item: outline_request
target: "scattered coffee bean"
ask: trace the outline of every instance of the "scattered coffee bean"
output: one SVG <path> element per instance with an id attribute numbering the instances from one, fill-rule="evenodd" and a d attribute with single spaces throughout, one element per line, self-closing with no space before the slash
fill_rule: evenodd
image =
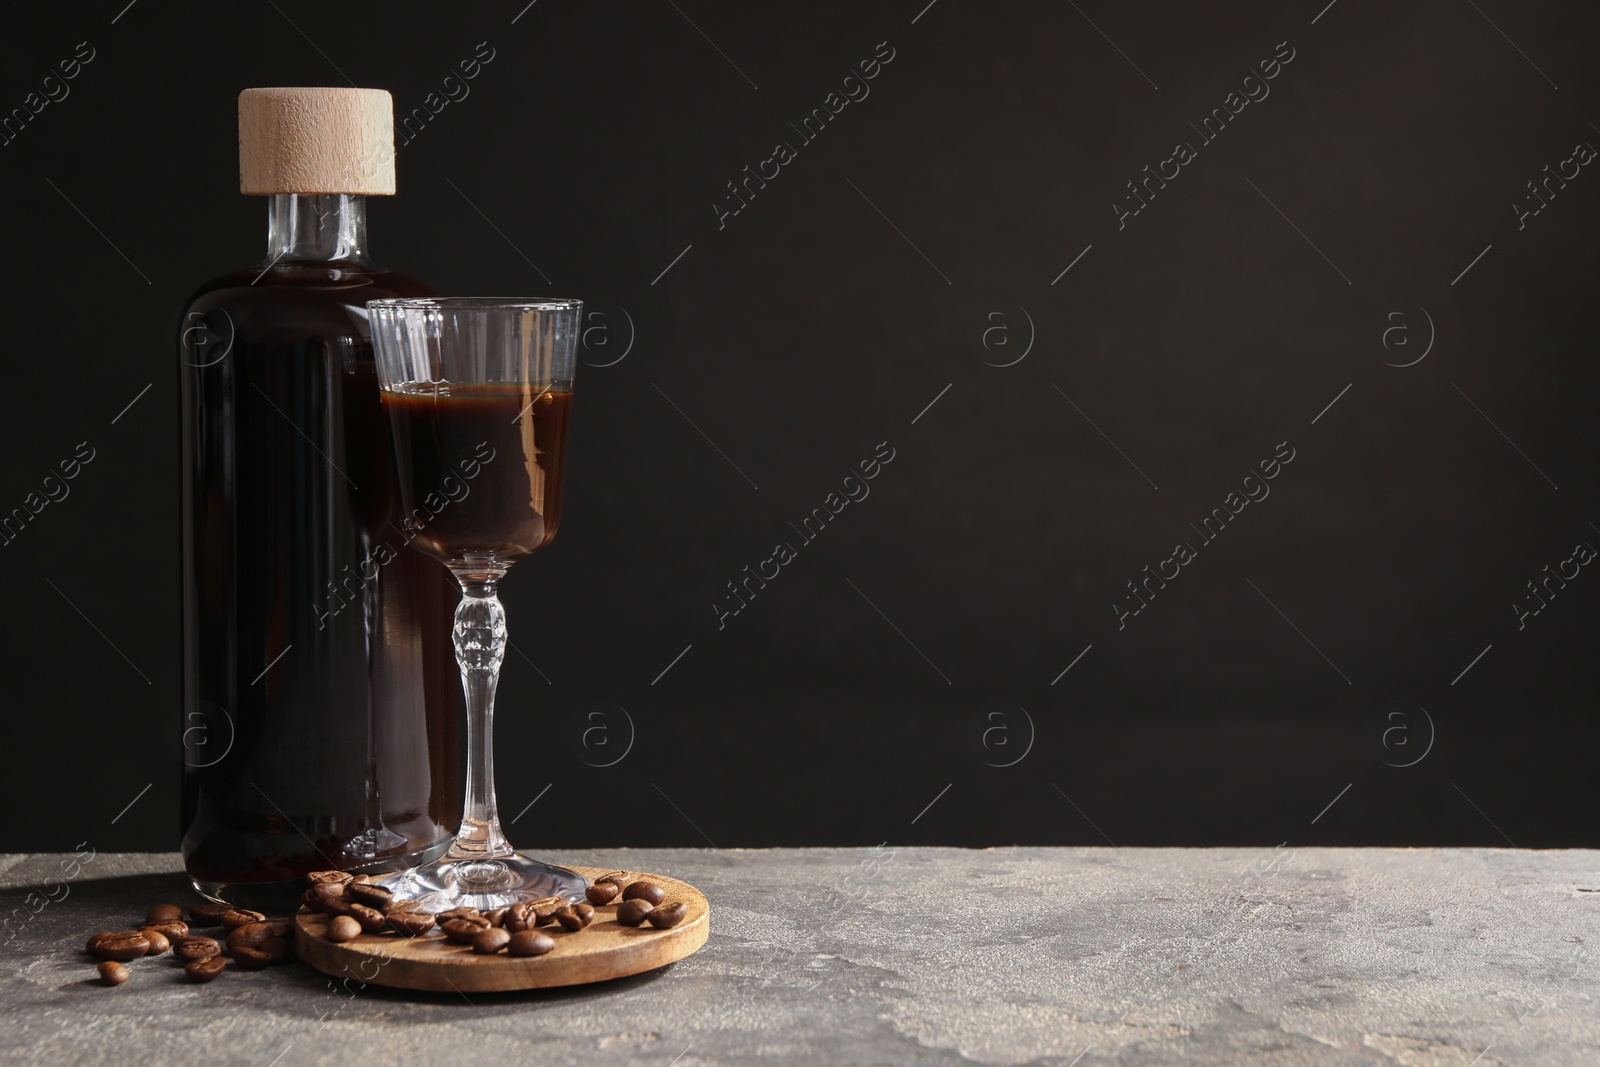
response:
<path id="1" fill-rule="evenodd" d="M 248 924 L 228 932 L 226 943 L 230 949 L 240 947 L 259 948 L 260 944 L 271 937 L 282 936 L 282 931 L 275 928 L 275 924 L 263 921 Z"/>
<path id="2" fill-rule="evenodd" d="M 623 891 L 623 900 L 642 899 L 653 905 L 658 905 L 665 899 L 665 892 L 658 884 L 641 880 L 629 884 Z"/>
<path id="3" fill-rule="evenodd" d="M 487 921 L 480 916 L 476 918 L 459 917 L 448 920 L 439 925 L 446 939 L 457 944 L 470 944 L 477 935 L 490 928 Z"/>
<path id="4" fill-rule="evenodd" d="M 85 950 L 87 953 L 94 954 L 96 945 L 100 939 L 111 936 L 111 931 L 103 931 L 90 936 L 85 945 Z"/>
<path id="5" fill-rule="evenodd" d="M 509 909 L 506 907 L 500 907 L 487 912 L 484 916 L 490 923 L 491 927 L 501 927 Z"/>
<path id="6" fill-rule="evenodd" d="M 508 907 L 501 926 L 513 935 L 529 929 L 536 924 L 536 916 L 534 910 L 528 902 L 519 902 Z"/>
<path id="7" fill-rule="evenodd" d="M 203 983 L 212 981 L 222 973 L 226 966 L 226 960 L 219 955 L 196 960 L 187 964 L 184 969 L 187 976 L 193 981 Z"/>
<path id="8" fill-rule="evenodd" d="M 528 957 L 543 955 L 555 948 L 555 940 L 547 934 L 530 929 L 511 935 L 507 948 L 511 956 Z"/>
<path id="9" fill-rule="evenodd" d="M 235 909 L 230 905 L 210 902 L 190 906 L 189 914 L 193 924 L 199 926 L 214 926 L 219 924 L 223 915 Z"/>
<path id="10" fill-rule="evenodd" d="M 426 933 L 436 925 L 436 918 L 427 912 L 413 911 L 396 907 L 389 910 L 384 916 L 387 927 L 402 936 L 413 937 Z"/>
<path id="11" fill-rule="evenodd" d="M 354 918 L 365 933 L 379 933 L 385 929 L 386 921 L 384 914 L 375 908 L 358 903 L 349 905 L 348 917 Z"/>
<path id="12" fill-rule="evenodd" d="M 654 906 L 647 900 L 636 898 L 625 901 L 618 907 L 615 918 L 619 924 L 632 927 L 640 926 Z"/>
<path id="13" fill-rule="evenodd" d="M 143 924 L 140 929 L 147 933 L 153 931 L 161 933 L 171 942 L 190 935 L 190 929 L 187 923 L 177 920 L 168 922 Z"/>
<path id="14" fill-rule="evenodd" d="M 594 879 L 595 884 L 604 883 L 613 883 L 618 885 L 619 889 L 627 884 L 631 879 L 629 872 L 621 870 L 616 870 Z"/>
<path id="15" fill-rule="evenodd" d="M 324 937 L 329 941 L 336 943 L 348 942 L 358 936 L 362 932 L 360 924 L 356 919 L 346 915 L 339 915 L 329 921 Z"/>
<path id="16" fill-rule="evenodd" d="M 594 911 L 593 907 L 585 902 L 574 905 L 570 905 L 560 908 L 554 913 L 556 921 L 567 931 L 575 932 L 583 929 L 592 922 Z"/>
<path id="17" fill-rule="evenodd" d="M 328 870 L 324 871 L 314 872 L 307 875 L 307 883 L 313 887 L 323 884 L 335 884 L 341 886 L 351 881 L 353 876 L 348 872 L 337 870 Z"/>
<path id="18" fill-rule="evenodd" d="M 221 916 L 219 921 L 224 928 L 230 931 L 251 923 L 264 920 L 266 916 L 261 912 L 245 909 L 232 909 Z"/>
<path id="19" fill-rule="evenodd" d="M 472 947 L 475 954 L 490 955 L 497 953 L 509 943 L 512 935 L 502 928 L 492 927 L 483 931 L 473 938 Z"/>
<path id="20" fill-rule="evenodd" d="M 232 958 L 238 967 L 245 970 L 261 970 L 271 965 L 272 959 L 266 952 L 246 946 L 237 946 L 232 949 Z"/>
<path id="21" fill-rule="evenodd" d="M 120 931 L 100 935 L 91 943 L 90 952 L 103 959 L 124 962 L 136 959 L 146 954 L 150 946 L 149 938 L 142 931 Z"/>
<path id="22" fill-rule="evenodd" d="M 170 941 L 161 931 L 149 928 L 144 928 L 139 932 L 143 933 L 149 943 L 146 953 L 147 956 L 156 956 L 166 953 L 170 947 Z"/>
<path id="23" fill-rule="evenodd" d="M 393 891 L 384 886 L 353 882 L 345 888 L 345 898 L 352 902 L 382 909 L 393 903 Z"/>
<path id="24" fill-rule="evenodd" d="M 182 920 L 184 916 L 184 911 L 179 905 L 164 903 L 154 905 L 148 910 L 145 920 L 146 925 Z"/>
<path id="25" fill-rule="evenodd" d="M 621 887 L 615 882 L 598 882 L 588 887 L 585 892 L 586 898 L 591 904 L 599 906 L 610 904 L 618 895 L 621 891 Z"/>
<path id="26" fill-rule="evenodd" d="M 374 880 L 374 876 L 370 874 L 356 874 L 351 876 L 350 884 L 369 884 Z"/>
<path id="27" fill-rule="evenodd" d="M 287 938 L 275 937 L 263 942 L 259 950 L 268 956 L 270 963 L 275 965 L 288 961 L 293 955 L 291 944 Z"/>
<path id="28" fill-rule="evenodd" d="M 652 926 L 662 929 L 666 929 L 675 926 L 683 920 L 687 913 L 687 905 L 682 902 L 652 908 L 645 916 Z"/>
<path id="29" fill-rule="evenodd" d="M 477 919 L 482 918 L 482 913 L 476 908 L 461 906 L 437 914 L 436 919 L 441 925 L 446 921 L 457 918 Z"/>
<path id="30" fill-rule="evenodd" d="M 101 980 L 105 985 L 112 986 L 120 985 L 128 979 L 130 973 L 123 963 L 112 960 L 106 960 L 97 965 L 97 970 Z"/>
<path id="31" fill-rule="evenodd" d="M 202 936 L 192 936 L 180 939 L 172 944 L 172 952 L 175 957 L 186 962 L 193 962 L 221 955 L 223 945 L 214 938 Z"/>
<path id="32" fill-rule="evenodd" d="M 533 925 L 543 925 L 553 921 L 556 912 L 561 908 L 567 906 L 568 902 L 563 896 L 548 896 L 529 902 L 534 911 L 534 920 Z"/>

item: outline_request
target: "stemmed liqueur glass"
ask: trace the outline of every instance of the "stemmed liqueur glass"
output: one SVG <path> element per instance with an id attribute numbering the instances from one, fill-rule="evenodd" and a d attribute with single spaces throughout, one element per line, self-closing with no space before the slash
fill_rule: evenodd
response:
<path id="1" fill-rule="evenodd" d="M 576 901 L 588 883 L 580 874 L 519 855 L 502 832 L 495 799 L 492 741 L 493 703 L 506 643 L 505 615 L 496 590 L 512 564 L 550 542 L 557 530 L 581 301 L 569 299 L 464 298 L 378 299 L 367 303 L 384 407 L 392 424 L 405 534 L 413 546 L 445 563 L 462 587 L 452 632 L 466 700 L 468 761 L 463 821 L 452 847 L 438 860 L 380 880 L 400 899 L 415 900 L 422 910 L 440 911 L 461 905 L 488 909 L 556 894 Z"/>

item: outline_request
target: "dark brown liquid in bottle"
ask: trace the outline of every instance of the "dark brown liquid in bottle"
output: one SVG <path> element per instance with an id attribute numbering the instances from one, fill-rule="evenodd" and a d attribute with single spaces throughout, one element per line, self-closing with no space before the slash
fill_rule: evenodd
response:
<path id="1" fill-rule="evenodd" d="M 409 546 L 394 474 L 391 432 L 381 404 L 363 305 L 370 298 L 429 295 L 419 282 L 362 264 L 334 262 L 225 275 L 200 290 L 182 318 L 184 569 L 184 856 L 190 877 L 213 893 L 253 906 L 282 904 L 305 872 L 333 867 L 399 867 L 447 844 L 459 821 L 462 793 L 457 766 L 458 678 L 449 636 L 456 589 L 446 569 Z"/>
<path id="2" fill-rule="evenodd" d="M 409 513 L 403 523 L 415 533 L 415 546 L 445 561 L 491 560 L 509 564 L 547 544 L 556 534 L 559 518 L 571 393 L 516 385 L 433 385 L 403 392 L 385 391 L 382 401 L 391 414 L 402 477 L 410 477 L 404 496 Z"/>

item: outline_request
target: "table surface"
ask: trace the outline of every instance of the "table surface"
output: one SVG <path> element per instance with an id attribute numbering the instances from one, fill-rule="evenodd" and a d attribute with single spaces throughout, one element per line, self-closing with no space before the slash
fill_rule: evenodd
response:
<path id="1" fill-rule="evenodd" d="M 266 1065 L 384 1063 L 650 1064 L 665 1067 L 747 1063 L 848 1065 L 1264 1063 L 1425 1067 L 1600 1063 L 1600 851 L 1306 849 L 884 848 L 875 849 L 629 850 L 547 854 L 551 860 L 663 872 L 694 882 L 712 899 L 712 936 L 697 955 L 647 975 L 563 990 L 473 996 L 414 994 L 334 981 L 298 964 L 191 985 L 167 962 L 135 962 L 126 985 L 102 988 L 81 945 L 92 931 L 125 928 L 155 901 L 192 902 L 174 854 L 101 854 L 85 862 L 48 854 L 0 856 L 0 889 L 5 905 L 0 1062 L 43 1064 L 245 1063 Z"/>

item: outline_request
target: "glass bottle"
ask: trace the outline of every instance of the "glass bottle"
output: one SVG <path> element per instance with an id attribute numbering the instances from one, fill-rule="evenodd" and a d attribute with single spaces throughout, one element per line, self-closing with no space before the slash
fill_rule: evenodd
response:
<path id="1" fill-rule="evenodd" d="M 408 545 L 395 478 L 389 425 L 381 409 L 364 302 L 374 298 L 431 295 L 422 282 L 376 267 L 368 257 L 363 193 L 316 191 L 270 194 L 267 258 L 257 266 L 226 274 L 202 286 L 182 310 L 178 327 L 182 399 L 183 527 L 183 852 L 190 879 L 203 894 L 247 907 L 280 908 L 296 903 L 308 871 L 332 868 L 386 872 L 429 860 L 446 848 L 460 816 L 456 671 L 448 634 L 454 597 L 448 573 Z M 353 93 L 357 90 L 256 90 L 247 92 Z M 305 185 L 363 185 L 334 177 Z"/>

